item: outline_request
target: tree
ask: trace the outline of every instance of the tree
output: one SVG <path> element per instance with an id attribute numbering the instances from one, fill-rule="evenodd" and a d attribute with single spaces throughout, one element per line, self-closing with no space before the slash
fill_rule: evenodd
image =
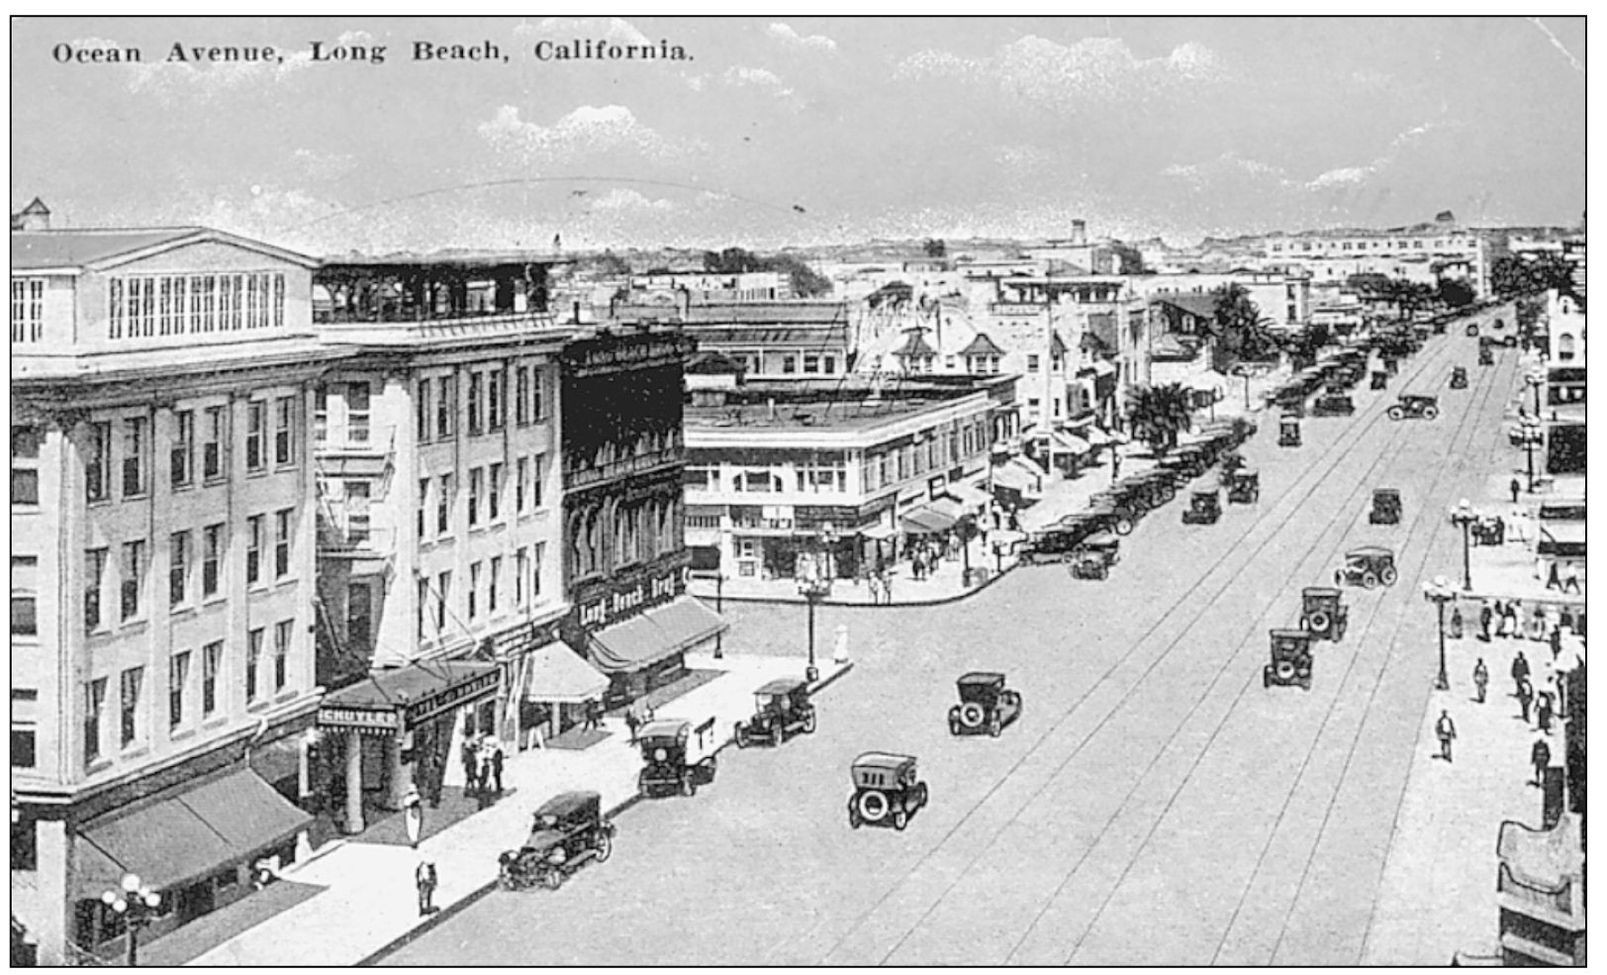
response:
<path id="1" fill-rule="evenodd" d="M 832 282 L 816 272 L 801 260 L 791 255 L 780 255 L 762 262 L 765 270 L 787 273 L 793 294 L 798 297 L 814 297 L 831 294 L 833 287 Z"/>
<path id="2" fill-rule="evenodd" d="M 1152 451 L 1157 453 L 1175 446 L 1180 432 L 1190 429 L 1192 424 L 1192 392 L 1179 382 L 1160 386 L 1137 386 L 1130 392 L 1128 415 L 1131 428 L 1135 437 L 1149 445 Z"/>
<path id="3" fill-rule="evenodd" d="M 718 252 L 704 252 L 704 269 L 710 273 L 731 274 L 738 274 L 761 270 L 761 260 L 751 253 L 740 247 L 730 247 Z"/>
<path id="4" fill-rule="evenodd" d="M 630 263 L 620 257 L 610 249 L 606 249 L 603 253 L 594 258 L 596 266 L 607 276 L 625 276 L 630 274 L 631 268 Z"/>
<path id="5" fill-rule="evenodd" d="M 1258 308 L 1243 286 L 1235 283 L 1227 285 L 1213 292 L 1215 299 L 1213 318 L 1204 327 L 1214 341 L 1213 368 L 1224 373 L 1233 364 L 1244 359 L 1263 359 L 1274 349 L 1274 343 Z"/>
<path id="6" fill-rule="evenodd" d="M 1554 290 L 1577 297 L 1573 279 L 1574 266 L 1559 254 L 1544 252 L 1531 257 L 1509 256 L 1498 259 L 1492 266 L 1491 273 L 1492 288 L 1498 296 L 1505 298 Z"/>
<path id="7" fill-rule="evenodd" d="M 944 240 L 935 238 L 929 238 L 924 241 L 923 246 L 925 256 L 929 258 L 946 258 L 946 244 Z"/>
<path id="8" fill-rule="evenodd" d="M 1438 300 L 1448 307 L 1454 309 L 1462 308 L 1474 302 L 1476 296 L 1473 288 L 1466 279 L 1457 277 L 1441 278 L 1438 283 L 1437 294 Z"/>

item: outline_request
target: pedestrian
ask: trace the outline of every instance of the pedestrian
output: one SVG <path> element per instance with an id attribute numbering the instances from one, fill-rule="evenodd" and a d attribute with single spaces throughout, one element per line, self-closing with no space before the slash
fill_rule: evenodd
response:
<path id="1" fill-rule="evenodd" d="M 1513 505 L 1518 502 L 1521 485 L 1515 477 L 1510 480 L 1509 487 Z"/>
<path id="2" fill-rule="evenodd" d="M 1483 658 L 1479 656 L 1473 673 L 1473 677 L 1478 703 L 1485 703 L 1489 676 L 1487 668 Z"/>
<path id="3" fill-rule="evenodd" d="M 893 578 L 891 574 L 884 574 L 882 578 L 882 590 L 885 604 L 891 605 L 893 602 L 892 590 L 893 586 Z"/>
<path id="4" fill-rule="evenodd" d="M 1565 593 L 1570 592 L 1582 595 L 1582 589 L 1578 572 L 1578 562 L 1570 560 L 1567 564 L 1566 574 L 1560 590 Z"/>
<path id="5" fill-rule="evenodd" d="M 839 665 L 845 664 L 849 661 L 848 648 L 848 632 L 845 624 L 839 624 L 835 631 L 835 641 L 833 655 L 833 663 Z"/>
<path id="6" fill-rule="evenodd" d="M 1442 710 L 1441 714 L 1435 725 L 1436 734 L 1440 747 L 1440 757 L 1448 763 L 1452 763 L 1452 740 L 1457 737 L 1455 727 L 1446 710 Z"/>
<path id="7" fill-rule="evenodd" d="M 1535 770 L 1535 777 L 1531 784 L 1538 787 L 1544 787 L 1544 771 L 1550 765 L 1551 753 L 1548 745 L 1542 737 L 1534 742 L 1531 752 L 1531 764 Z"/>
<path id="8" fill-rule="evenodd" d="M 1506 616 L 1502 627 L 1510 638 L 1521 638 L 1522 634 L 1520 623 L 1520 600 L 1509 600 L 1506 605 Z"/>
<path id="9" fill-rule="evenodd" d="M 603 716 L 603 709 L 600 701 L 596 699 L 592 699 L 589 703 L 588 718 L 591 730 L 600 730 Z"/>
<path id="10" fill-rule="evenodd" d="M 637 736 L 640 723 L 635 703 L 634 702 L 627 707 L 624 720 L 628 730 L 630 744 L 634 745 L 637 740 Z"/>
<path id="11" fill-rule="evenodd" d="M 1019 532 L 1021 529 L 1019 515 L 1017 509 L 1011 508 L 1009 515 L 1009 526 L 1011 531 Z"/>
<path id="12" fill-rule="evenodd" d="M 1554 664 L 1560 656 L 1562 648 L 1562 637 L 1560 625 L 1553 625 L 1549 627 L 1549 641 L 1550 647 L 1553 657 Z"/>
<path id="13" fill-rule="evenodd" d="M 1507 521 L 1513 540 L 1521 544 L 1527 543 L 1528 538 L 1527 524 L 1525 516 L 1521 508 L 1514 506 L 1509 513 Z"/>
<path id="14" fill-rule="evenodd" d="M 1559 572 L 1559 567 L 1556 560 L 1551 560 L 1548 571 L 1545 586 L 1546 590 L 1556 589 L 1561 592 L 1563 586 Z"/>
<path id="15" fill-rule="evenodd" d="M 1493 610 L 1491 601 L 1487 599 L 1482 602 L 1479 615 L 1481 631 L 1478 639 L 1484 642 L 1490 642 L 1491 638 L 1490 629 L 1493 617 Z"/>
<path id="16" fill-rule="evenodd" d="M 499 797 L 503 794 L 504 789 L 503 782 L 503 774 L 505 759 L 504 752 L 499 740 L 493 740 L 490 761 L 491 775 L 492 773 L 495 794 Z"/>
<path id="17" fill-rule="evenodd" d="M 1506 606 L 1505 601 L 1499 599 L 1495 601 L 1494 608 L 1495 621 L 1496 625 L 1495 635 L 1500 636 L 1506 636 L 1507 623 Z"/>
<path id="18" fill-rule="evenodd" d="M 1539 692 L 1536 708 L 1536 717 L 1539 730 L 1543 733 L 1548 735 L 1552 733 L 1552 720 L 1554 713 L 1553 696 L 1550 691 Z"/>
<path id="19" fill-rule="evenodd" d="M 1521 718 L 1527 725 L 1530 720 L 1530 711 L 1534 693 L 1531 683 L 1526 676 L 1520 683 L 1517 695 L 1521 710 Z"/>
<path id="20" fill-rule="evenodd" d="M 1458 605 L 1453 609 L 1448 626 L 1448 637 L 1455 640 L 1459 640 L 1463 638 L 1465 634 L 1465 622 Z"/>
<path id="21" fill-rule="evenodd" d="M 419 915 L 424 918 L 438 910 L 433 904 L 433 894 L 438 884 L 438 876 L 435 865 L 428 861 L 421 861 L 415 871 L 415 878 L 418 894 Z"/>
<path id="22" fill-rule="evenodd" d="M 1506 534 L 1506 525 L 1505 521 L 1500 515 L 1496 515 L 1494 521 L 1494 545 L 1499 546 L 1504 545 Z"/>
<path id="23" fill-rule="evenodd" d="M 1513 662 L 1510 671 L 1511 675 L 1514 680 L 1515 691 L 1520 691 L 1524 682 L 1529 676 L 1531 672 L 1530 666 L 1522 651 L 1519 650 Z"/>
<path id="24" fill-rule="evenodd" d="M 404 817 L 404 824 L 411 848 L 416 850 L 421 836 L 423 812 L 421 798 L 416 784 L 410 784 L 404 796 L 402 803 L 402 809 Z"/>
<path id="25" fill-rule="evenodd" d="M 476 746 L 472 733 L 466 733 L 461 749 L 461 762 L 464 772 L 464 788 L 467 793 L 472 794 L 478 766 Z"/>

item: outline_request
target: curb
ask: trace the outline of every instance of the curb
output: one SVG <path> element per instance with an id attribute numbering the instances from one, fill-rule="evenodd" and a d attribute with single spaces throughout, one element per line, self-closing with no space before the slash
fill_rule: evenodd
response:
<path id="1" fill-rule="evenodd" d="M 372 967 L 391 954 L 431 931 L 437 926 L 469 907 L 497 888 L 499 882 L 495 878 L 469 892 L 452 904 L 441 908 L 404 933 L 357 961 L 354 967 Z M 853 670 L 855 665 L 851 660 L 843 668 L 809 686 L 812 696 Z M 643 800 L 641 794 L 636 794 L 603 811 L 603 817 L 613 819 Z M 716 750 L 715 755 L 730 745 L 733 741 L 729 739 Z"/>
<path id="2" fill-rule="evenodd" d="M 815 605 L 819 607 L 831 607 L 853 609 L 893 609 L 909 606 L 915 607 L 944 605 L 960 601 L 986 589 L 1015 569 L 1020 563 L 1013 563 L 1003 569 L 990 574 L 987 581 L 950 596 L 921 600 L 898 600 L 889 604 L 860 603 L 831 600 L 816 600 Z M 722 602 L 733 602 L 746 604 L 783 606 L 807 604 L 804 598 L 722 595 Z M 712 598 L 699 596 L 700 599 Z"/>

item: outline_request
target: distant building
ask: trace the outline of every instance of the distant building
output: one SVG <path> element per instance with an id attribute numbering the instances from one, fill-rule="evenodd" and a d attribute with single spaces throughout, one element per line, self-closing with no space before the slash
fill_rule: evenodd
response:
<path id="1" fill-rule="evenodd" d="M 803 379 L 837 375 L 851 371 L 853 347 L 848 306 L 842 301 L 803 300 L 700 303 L 684 300 L 677 306 L 616 305 L 610 312 L 611 322 L 676 324 L 700 351 L 715 352 L 741 363 L 750 379 Z"/>
<path id="2" fill-rule="evenodd" d="M 1357 229 L 1314 231 L 1291 235 L 1273 235 L 1266 238 L 1264 256 L 1273 263 L 1298 265 L 1306 269 L 1316 282 L 1343 281 L 1356 274 L 1377 274 L 1433 285 L 1443 278 L 1456 277 L 1466 279 L 1480 298 L 1490 294 L 1490 244 L 1482 233 L 1439 220 L 1435 223 L 1383 230 Z"/>
<path id="3" fill-rule="evenodd" d="M 1586 315 L 1573 297 L 1549 291 L 1547 305 L 1548 359 L 1544 407 L 1542 414 L 1546 439 L 1546 471 L 1553 475 L 1584 475 L 1586 471 L 1587 413 L 1586 394 L 1587 390 Z"/>

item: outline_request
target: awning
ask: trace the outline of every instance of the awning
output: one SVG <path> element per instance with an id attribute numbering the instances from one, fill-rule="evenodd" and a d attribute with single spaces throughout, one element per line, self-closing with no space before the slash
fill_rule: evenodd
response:
<path id="1" fill-rule="evenodd" d="M 596 669 L 566 644 L 560 641 L 554 641 L 530 653 L 523 695 L 526 699 L 539 702 L 580 703 L 601 697 L 609 683 L 609 678 Z"/>
<path id="2" fill-rule="evenodd" d="M 1584 558 L 1586 553 L 1586 522 L 1553 522 L 1541 525 L 1537 554 L 1548 556 L 1570 558 Z"/>
<path id="3" fill-rule="evenodd" d="M 1108 446 L 1117 442 L 1116 438 L 1100 428 L 1091 426 L 1082 432 L 1082 436 L 1094 447 Z"/>
<path id="4" fill-rule="evenodd" d="M 1077 436 L 1059 431 L 1051 433 L 1049 447 L 1051 454 L 1063 454 L 1080 455 L 1087 454 L 1091 449 L 1089 442 Z"/>
<path id="5" fill-rule="evenodd" d="M 989 498 L 987 492 L 971 485 L 960 483 L 951 483 L 945 489 L 948 494 L 957 500 L 967 509 L 977 507 L 988 502 Z"/>
<path id="6" fill-rule="evenodd" d="M 952 528 L 957 523 L 957 518 L 938 509 L 931 503 L 913 509 L 900 518 L 904 532 L 911 534 L 927 534 L 944 532 Z"/>
<path id="7" fill-rule="evenodd" d="M 319 706 L 318 725 L 325 727 L 355 728 L 379 732 L 394 731 L 426 721 L 450 709 L 470 704 L 495 694 L 500 680 L 499 665 L 483 661 L 418 661 L 403 667 L 374 672 L 368 678 L 326 695 Z"/>
<path id="8" fill-rule="evenodd" d="M 995 490 L 1005 489 L 1022 493 L 1036 488 L 1041 476 L 1035 477 L 1014 464 L 995 466 L 992 476 L 992 482 Z"/>
<path id="9" fill-rule="evenodd" d="M 110 871 L 113 884 L 125 873 L 137 873 L 150 888 L 160 891 L 179 886 L 282 843 L 312 822 L 313 817 L 289 803 L 253 772 L 241 769 L 128 812 L 120 811 L 88 823 L 82 830 L 78 897 L 98 898 Z"/>
<path id="10" fill-rule="evenodd" d="M 858 533 L 863 538 L 876 541 L 886 540 L 894 537 L 898 534 L 896 529 L 886 525 L 879 524 L 860 529 Z"/>
<path id="11" fill-rule="evenodd" d="M 592 633 L 589 642 L 592 663 L 603 673 L 622 673 L 642 669 L 712 638 L 730 628 L 724 620 L 694 597 L 682 596 L 667 604 L 651 609 L 636 617 Z"/>

